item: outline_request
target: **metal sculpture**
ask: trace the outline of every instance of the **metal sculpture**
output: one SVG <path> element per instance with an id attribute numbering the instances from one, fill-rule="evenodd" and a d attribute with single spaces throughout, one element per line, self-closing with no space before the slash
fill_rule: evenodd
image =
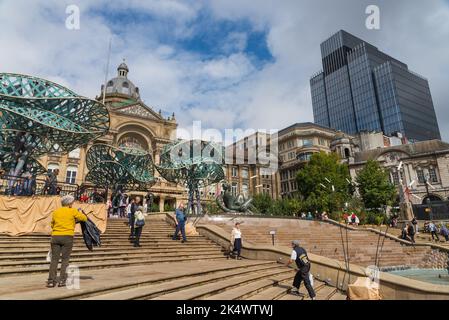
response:
<path id="1" fill-rule="evenodd" d="M 242 194 L 236 197 L 232 194 L 231 190 L 231 186 L 225 182 L 222 186 L 224 192 L 216 198 L 217 205 L 224 211 L 230 213 L 234 212 L 247 213 L 253 214 L 255 207 L 251 204 L 253 200 L 252 198 L 245 198 Z"/>
<path id="2" fill-rule="evenodd" d="M 167 181 L 184 185 L 188 190 L 188 198 L 187 213 L 192 213 L 201 214 L 201 209 L 200 188 L 219 182 L 224 179 L 223 162 L 223 148 L 212 142 L 207 142 L 199 140 L 181 140 L 164 146 L 160 158 L 160 165 L 156 167 L 159 172 Z M 196 199 L 196 206 L 193 200 Z"/>
<path id="3" fill-rule="evenodd" d="M 50 152 L 69 152 L 84 145 L 106 134 L 109 129 L 110 118 L 107 108 L 100 102 L 83 97 L 62 86 L 47 80 L 25 75 L 6 73 L 0 73 L 0 167 L 19 177 L 26 165 L 30 164 L 34 174 L 45 170 L 36 160 L 41 156 Z"/>
<path id="4" fill-rule="evenodd" d="M 147 191 L 157 180 L 154 175 L 154 167 L 151 154 L 144 150 L 132 148 L 116 147 L 104 144 L 95 144 L 88 150 L 86 161 L 89 172 L 85 179 L 100 187 L 111 188 L 115 191 L 120 190 Z"/>

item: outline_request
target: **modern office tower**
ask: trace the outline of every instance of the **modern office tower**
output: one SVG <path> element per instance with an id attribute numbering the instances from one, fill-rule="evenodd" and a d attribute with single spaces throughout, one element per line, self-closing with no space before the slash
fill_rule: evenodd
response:
<path id="1" fill-rule="evenodd" d="M 340 30 L 321 44 L 321 50 L 323 70 L 310 79 L 314 117 L 315 123 L 351 134 L 363 132 L 382 132 L 386 135 L 400 133 L 409 141 L 420 141 L 441 138 L 428 82 L 425 78 L 410 71 L 407 65 L 380 51 L 374 46 L 344 31 Z"/>

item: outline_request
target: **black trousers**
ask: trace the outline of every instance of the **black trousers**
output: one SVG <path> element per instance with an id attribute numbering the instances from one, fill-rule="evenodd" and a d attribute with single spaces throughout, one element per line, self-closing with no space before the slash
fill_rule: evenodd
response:
<path id="1" fill-rule="evenodd" d="M 134 229 L 134 233 L 135 231 L 134 236 L 135 236 L 134 241 L 134 245 L 136 246 L 140 245 L 140 238 L 142 233 L 143 227 L 137 227 L 135 228 Z"/>
<path id="2" fill-rule="evenodd" d="M 134 231 L 135 227 L 134 229 L 135 218 L 134 214 L 131 214 L 129 218 L 129 223 L 131 228 L 130 231 L 130 238 L 133 238 L 135 234 L 135 229 Z"/>
<path id="3" fill-rule="evenodd" d="M 238 257 L 240 257 L 241 250 L 242 244 L 242 240 L 239 238 L 234 240 L 234 244 L 233 251 L 236 252 Z"/>
<path id="4" fill-rule="evenodd" d="M 432 231 L 431 233 L 432 239 L 433 241 L 435 236 L 436 238 L 436 240 L 439 241 L 439 239 L 438 235 L 436 231 Z"/>
<path id="5" fill-rule="evenodd" d="M 304 281 L 304 283 L 310 297 L 310 298 L 314 298 L 316 295 L 314 290 L 310 282 L 309 273 L 310 269 L 310 265 L 309 265 L 298 270 L 294 278 L 293 285 L 293 287 L 297 288 L 299 290 L 302 281 Z"/>

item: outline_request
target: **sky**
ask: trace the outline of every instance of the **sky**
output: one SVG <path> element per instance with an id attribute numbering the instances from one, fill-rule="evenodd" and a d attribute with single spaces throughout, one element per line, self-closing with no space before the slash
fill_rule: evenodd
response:
<path id="1" fill-rule="evenodd" d="M 130 72 L 128 77 L 138 87 L 145 103 L 156 111 L 162 109 L 166 117 L 174 112 L 180 127 L 190 128 L 193 121 L 201 121 L 203 128 L 230 129 L 281 129 L 297 122 L 313 121 L 313 115 L 309 82 L 310 76 L 321 69 L 320 43 L 338 30 L 343 29 L 371 43 L 388 54 L 408 64 L 409 69 L 428 78 L 443 140 L 449 141 L 449 1 L 445 0 L 267 0 L 146 0 L 142 1 L 72 0 L 0 0 L 0 72 L 24 73 L 52 80 L 68 87 L 81 95 L 93 98 L 100 94 L 100 88 L 104 80 L 110 38 L 112 44 L 111 61 L 108 71 L 109 78 L 116 76 L 116 69 L 125 57 Z M 380 9 L 380 30 L 367 30 L 365 23 L 368 16 L 365 12 L 367 5 L 377 5 Z M 74 4 L 80 8 L 80 27 L 77 31 L 66 28 L 66 7 Z"/>

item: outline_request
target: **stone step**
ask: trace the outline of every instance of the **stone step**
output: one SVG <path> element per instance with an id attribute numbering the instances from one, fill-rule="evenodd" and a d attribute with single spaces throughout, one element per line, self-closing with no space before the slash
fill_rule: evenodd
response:
<path id="1" fill-rule="evenodd" d="M 73 251 L 70 257 L 104 257 L 121 255 L 126 256 L 133 256 L 141 254 L 168 254 L 177 253 L 181 254 L 188 253 L 202 253 L 217 252 L 216 247 L 215 249 L 208 246 L 201 248 L 190 248 L 168 249 L 146 249 L 142 247 L 138 249 L 130 246 L 130 249 L 125 251 L 121 250 L 117 250 L 101 251 L 96 249 L 92 252 L 87 250 L 81 251 Z M 45 259 L 48 251 L 42 251 L 39 253 L 23 253 L 19 252 L 14 254 L 8 255 L 0 255 L 0 262 L 8 261 L 9 260 L 22 261 L 36 259 Z"/>
<path id="2" fill-rule="evenodd" d="M 135 259 L 124 261 L 123 260 L 117 261 L 113 261 L 90 263 L 78 263 L 77 266 L 81 269 L 100 269 L 120 267 L 136 265 L 151 264 L 159 263 L 164 262 L 177 262 L 180 260 L 176 257 L 174 258 L 143 259 Z M 25 274 L 30 273 L 48 273 L 49 269 L 48 265 L 42 267 L 42 266 L 30 268 L 17 268 L 17 267 L 5 269 L 0 269 L 0 277 L 15 275 Z M 183 259 L 184 261 L 199 260 L 227 260 L 223 255 L 209 256 L 198 255 L 194 257 L 187 257 Z"/>
<path id="3" fill-rule="evenodd" d="M 46 256 L 50 248 L 50 243 L 46 246 L 37 248 L 21 248 L 17 249 L 11 248 L 4 248 L 0 250 L 0 258 L 5 255 L 18 254 L 40 253 Z M 82 252 L 89 253 L 96 252 L 100 253 L 104 252 L 106 253 L 133 249 L 132 244 L 130 243 L 127 245 L 114 246 L 104 247 L 106 246 L 99 247 L 95 247 L 92 252 L 88 250 L 85 246 L 78 246 L 73 248 L 73 253 Z M 150 250 L 171 250 L 169 249 L 177 250 L 193 248 L 192 246 L 189 246 L 185 243 L 177 242 L 173 242 L 172 244 L 164 246 L 158 245 L 146 245 L 139 249 Z M 216 244 L 211 245 L 209 244 L 195 244 L 194 249 L 206 249 L 215 248 L 221 250 L 220 246 Z"/>
<path id="4" fill-rule="evenodd" d="M 271 275 L 263 279 L 259 280 L 227 290 L 223 291 L 223 292 L 211 295 L 205 298 L 207 300 L 238 300 L 245 299 L 248 297 L 266 289 L 273 287 L 273 285 L 286 280 L 292 280 L 296 272 L 292 271 L 289 273 L 277 275 Z"/>
<path id="5" fill-rule="evenodd" d="M 271 270 L 275 264 L 271 262 L 265 264 L 246 267 L 244 268 L 229 267 L 227 270 L 190 276 L 183 279 L 175 279 L 158 283 L 141 284 L 137 287 L 133 287 L 128 289 L 121 288 L 120 291 L 116 291 L 92 295 L 87 300 L 110 300 L 123 299 L 127 300 L 136 299 L 148 299 L 162 294 L 166 294 L 178 291 L 182 289 L 186 289 L 209 283 L 216 283 L 221 280 L 230 277 L 243 276 L 252 273 L 267 270 Z"/>
<path id="6" fill-rule="evenodd" d="M 224 254 L 220 254 L 215 250 L 204 251 L 198 254 L 195 250 L 184 252 L 162 253 L 137 253 L 138 248 L 132 248 L 136 250 L 136 254 L 131 255 L 127 254 L 120 255 L 116 254 L 109 256 L 96 256 L 94 255 L 90 256 L 84 255 L 81 257 L 74 255 L 71 256 L 70 263 L 76 264 L 82 262 L 108 261 L 112 261 L 119 260 L 124 261 L 134 259 L 145 258 L 149 257 L 154 258 L 171 258 L 177 257 L 181 259 L 185 257 L 194 257 L 199 255 L 204 256 L 209 256 L 222 257 Z M 49 265 L 45 258 L 41 256 L 39 259 L 15 260 L 11 261 L 1 260 L 0 263 L 0 270 L 9 267 L 17 266 L 26 267 Z"/>
<path id="7" fill-rule="evenodd" d="M 246 276 L 229 277 L 228 279 L 220 281 L 219 286 L 215 283 L 201 285 L 193 288 L 178 291 L 171 293 L 163 294 L 152 299 L 155 300 L 188 300 L 201 299 L 226 289 L 229 289 L 244 285 L 257 280 L 282 274 L 292 274 L 292 270 L 288 268 L 284 267 L 274 267 L 268 271 L 256 272 Z"/>

